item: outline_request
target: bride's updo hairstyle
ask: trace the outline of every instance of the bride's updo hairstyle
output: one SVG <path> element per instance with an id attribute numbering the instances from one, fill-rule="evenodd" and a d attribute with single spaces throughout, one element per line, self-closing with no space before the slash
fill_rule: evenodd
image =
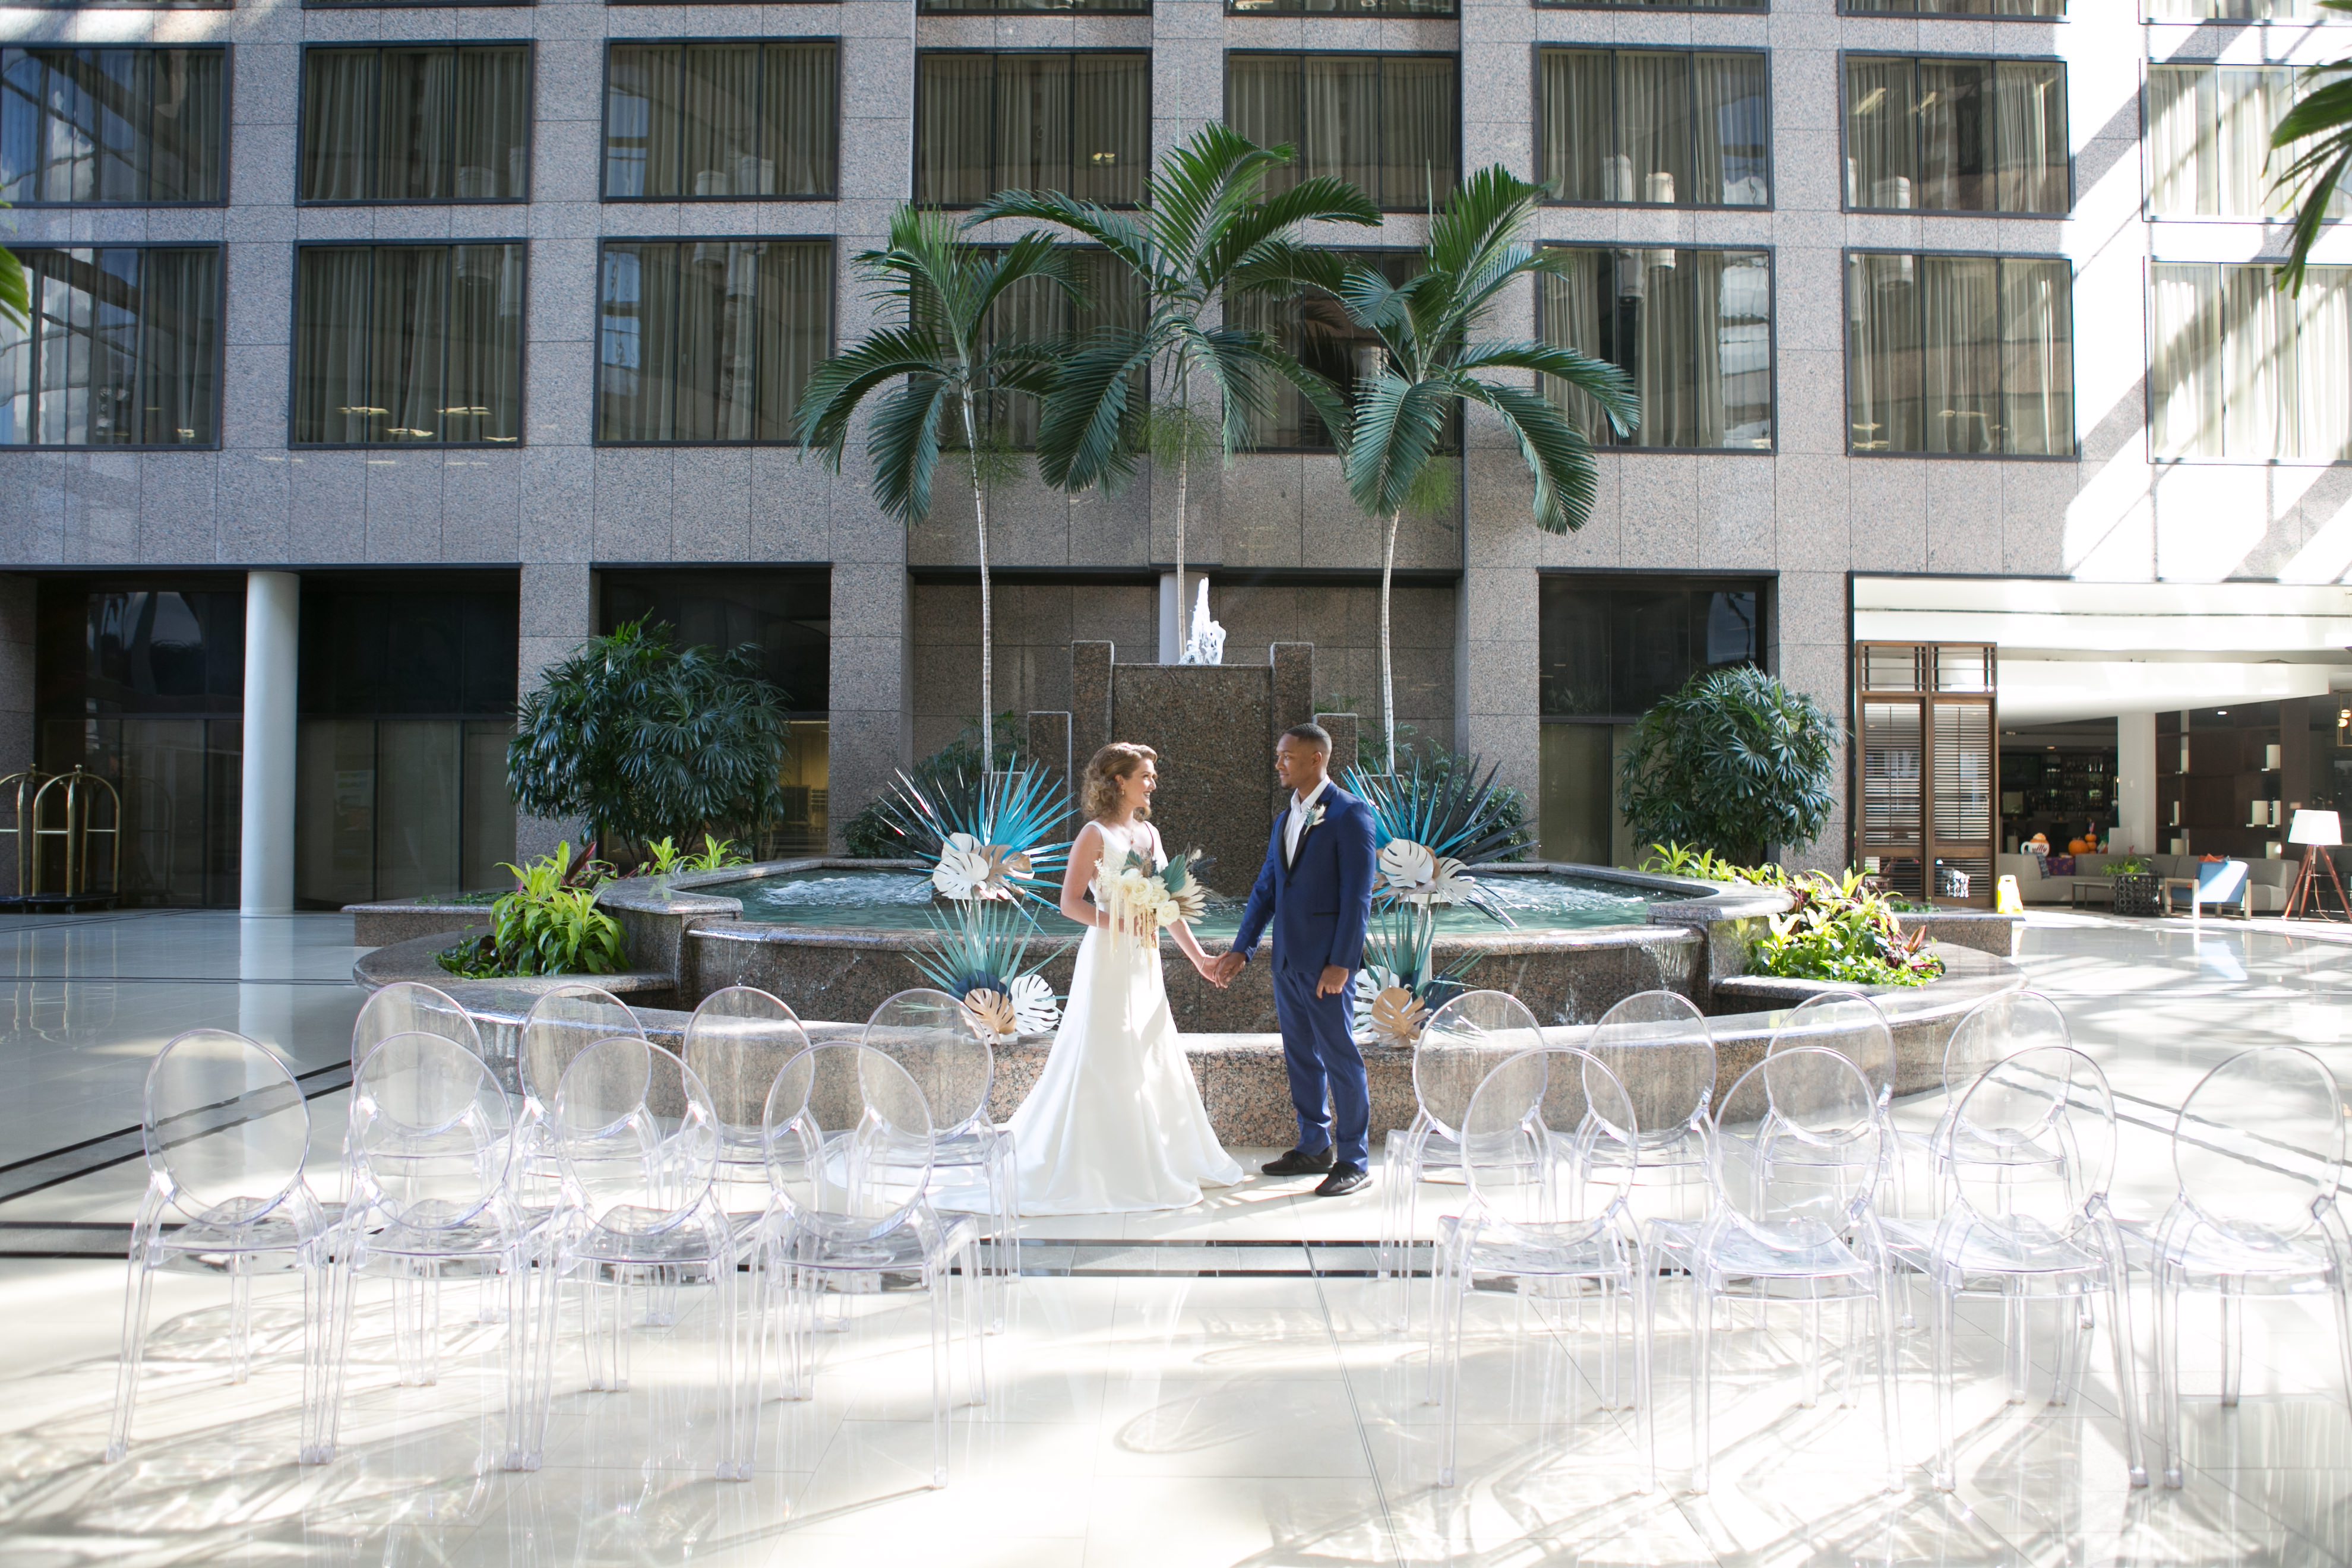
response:
<path id="1" fill-rule="evenodd" d="M 1132 776 L 1145 762 L 1157 760 L 1154 749 L 1136 743 L 1112 742 L 1097 750 L 1085 769 L 1080 792 L 1081 814 L 1088 820 L 1102 819 L 1119 806 L 1122 782 Z M 1137 813 L 1138 820 L 1149 817 L 1149 805 Z"/>

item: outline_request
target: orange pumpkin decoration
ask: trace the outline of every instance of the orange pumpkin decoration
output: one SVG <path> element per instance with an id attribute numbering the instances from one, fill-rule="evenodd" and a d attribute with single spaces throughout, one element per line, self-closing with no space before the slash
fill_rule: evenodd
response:
<path id="1" fill-rule="evenodd" d="M 2081 855 L 2092 852 L 2092 847 L 2088 841 L 2079 837 L 2069 841 L 2068 853 L 2072 855 Z"/>

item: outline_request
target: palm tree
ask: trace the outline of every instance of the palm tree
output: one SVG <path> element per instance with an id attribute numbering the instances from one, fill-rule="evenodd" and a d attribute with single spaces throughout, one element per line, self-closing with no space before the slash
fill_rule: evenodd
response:
<path id="1" fill-rule="evenodd" d="M 1016 284 L 1041 279 L 1076 297 L 1076 286 L 1049 236 L 1031 232 L 1001 250 L 960 243 L 953 222 L 940 212 L 902 205 L 890 216 L 887 248 L 859 253 L 854 262 L 880 313 L 896 318 L 812 373 L 796 415 L 799 436 L 837 474 L 854 420 L 874 393 L 891 388 L 870 411 L 866 439 L 875 500 L 887 514 L 910 527 L 931 510 L 933 480 L 943 447 L 961 451 L 973 497 L 981 582 L 981 724 L 992 730 L 992 605 L 988 568 L 987 452 L 990 432 L 1013 396 L 1043 397 L 1060 353 L 1055 344 L 1010 339 L 993 330 L 992 310 Z"/>
<path id="2" fill-rule="evenodd" d="M 1559 267 L 1556 255 L 1525 241 L 1542 188 L 1521 181 L 1498 163 L 1476 173 L 1457 188 L 1432 220 L 1419 276 L 1397 285 L 1363 262 L 1349 263 L 1329 283 L 1349 320 L 1376 337 L 1378 346 L 1359 360 L 1377 366 L 1359 373 L 1351 405 L 1323 380 L 1286 356 L 1285 371 L 1316 405 L 1341 447 L 1343 472 L 1357 504 L 1383 526 L 1380 622 L 1381 699 L 1388 773 L 1395 773 L 1395 721 L 1391 649 L 1391 593 L 1399 514 L 1421 503 L 1451 416 L 1465 404 L 1488 408 L 1511 435 L 1534 478 L 1533 521 L 1547 532 L 1563 533 L 1581 527 L 1591 511 L 1597 478 L 1591 443 L 1580 426 L 1539 390 L 1485 377 L 1485 372 L 1535 372 L 1591 398 L 1617 436 L 1628 435 L 1639 417 L 1636 396 L 1622 370 L 1569 349 L 1527 340 L 1489 340 L 1477 335 L 1508 289 Z"/>
<path id="3" fill-rule="evenodd" d="M 1115 212 L 1056 191 L 1005 191 L 990 199 L 969 221 L 1017 217 L 1062 225 L 1116 258 L 1139 284 L 1145 318 L 1141 327 L 1107 327 L 1097 331 L 1063 369 L 1041 415 L 1037 446 L 1038 471 L 1048 483 L 1072 490 L 1126 480 L 1135 469 L 1129 405 L 1137 372 L 1157 380 L 1161 414 L 1149 421 L 1147 444 L 1155 458 L 1175 468 L 1175 585 L 1180 630 L 1186 605 L 1185 564 L 1189 468 L 1195 452 L 1228 455 L 1251 444 L 1251 419 L 1265 408 L 1264 384 L 1280 373 L 1260 333 L 1204 320 L 1232 299 L 1294 290 L 1302 265 L 1297 226 L 1316 219 L 1376 226 L 1379 213 L 1366 195 L 1348 181 L 1317 175 L 1268 197 L 1260 195 L 1267 175 L 1292 161 L 1291 147 L 1262 148 L 1222 123 L 1211 123 L 1165 160 L 1147 184 L 1141 213 Z M 1192 414 L 1195 374 L 1213 385 L 1223 410 L 1214 436 Z"/>
<path id="4" fill-rule="evenodd" d="M 2352 56 L 2308 69 L 2303 79 L 2310 89 L 2290 108 L 2274 129 L 2271 142 L 2274 153 L 2304 145 L 2274 184 L 2276 191 L 2300 190 L 2300 200 L 2293 219 L 2288 258 L 2279 269 L 2281 284 L 2298 295 L 2305 279 L 2308 258 L 2338 186 L 2352 169 Z M 2329 9 L 2352 15 L 2352 0 L 2318 0 Z"/>
<path id="5" fill-rule="evenodd" d="M 30 302 L 28 276 L 20 258 L 5 247 L 0 247 L 0 318 L 13 322 L 22 328 L 29 325 Z M 0 210 L 10 205 L 0 201 Z"/>

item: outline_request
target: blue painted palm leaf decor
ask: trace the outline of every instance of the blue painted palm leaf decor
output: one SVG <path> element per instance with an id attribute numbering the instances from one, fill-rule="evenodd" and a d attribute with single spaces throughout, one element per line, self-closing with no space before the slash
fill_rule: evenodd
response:
<path id="1" fill-rule="evenodd" d="M 950 900 L 946 910 L 930 913 L 931 946 L 908 952 L 909 961 L 931 985 L 961 999 L 976 1033 L 994 1043 L 1053 1031 L 1060 1017 L 1059 1001 L 1040 972 L 1050 952 L 1034 963 L 1027 963 L 1029 944 L 1042 934 L 1027 911 L 1006 899 Z"/>

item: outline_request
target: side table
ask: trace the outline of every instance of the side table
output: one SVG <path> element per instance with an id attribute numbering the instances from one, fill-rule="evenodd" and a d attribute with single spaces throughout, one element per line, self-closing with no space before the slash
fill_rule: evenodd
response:
<path id="1" fill-rule="evenodd" d="M 2164 879 L 2156 872 L 2116 874 L 2110 879 L 2112 887 L 2111 905 L 2114 914 L 2153 917 L 2158 913 L 2159 895 Z"/>
<path id="2" fill-rule="evenodd" d="M 2086 894 L 2104 899 L 2112 905 L 2116 897 L 2116 879 L 2105 877 L 2075 876 L 2071 879 L 2070 897 L 2072 907 L 2080 908 L 2083 904 Z"/>

